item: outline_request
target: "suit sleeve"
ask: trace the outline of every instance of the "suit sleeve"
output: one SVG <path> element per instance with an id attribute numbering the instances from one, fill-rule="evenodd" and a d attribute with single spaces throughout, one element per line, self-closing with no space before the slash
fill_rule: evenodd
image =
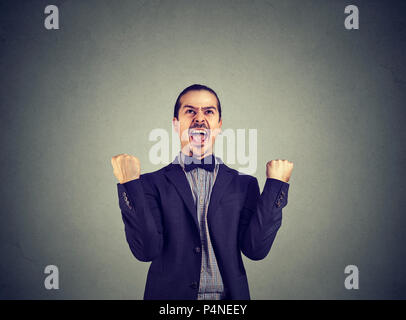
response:
<path id="1" fill-rule="evenodd" d="M 163 232 L 161 216 L 161 208 L 157 191 L 151 185 L 148 181 L 141 176 L 139 179 L 134 180 L 121 184 L 117 184 L 119 200 L 119 204 L 121 211 L 125 229 L 126 239 L 133 254 L 138 260 L 146 262 L 151 261 L 160 254 L 163 246 Z"/>
<path id="2" fill-rule="evenodd" d="M 240 218 L 239 235 L 240 248 L 244 255 L 253 260 L 260 260 L 265 258 L 269 252 L 282 222 L 282 208 L 287 205 L 289 184 L 277 179 L 267 178 L 262 195 L 260 192 L 257 179 L 253 178 L 250 183 L 242 214 Z"/>

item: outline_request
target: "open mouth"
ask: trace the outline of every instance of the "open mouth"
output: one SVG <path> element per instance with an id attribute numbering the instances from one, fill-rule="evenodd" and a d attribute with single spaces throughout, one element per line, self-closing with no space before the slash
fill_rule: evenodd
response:
<path id="1" fill-rule="evenodd" d="M 204 142 L 208 140 L 209 136 L 209 130 L 204 128 L 195 128 L 193 129 L 189 129 L 189 140 L 195 144 L 200 144 L 198 145 L 204 144 Z"/>

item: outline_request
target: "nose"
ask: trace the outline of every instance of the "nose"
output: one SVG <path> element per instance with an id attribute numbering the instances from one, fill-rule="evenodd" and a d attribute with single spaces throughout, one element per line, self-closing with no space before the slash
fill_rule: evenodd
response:
<path id="1" fill-rule="evenodd" d="M 203 112 L 200 109 L 195 116 L 194 121 L 194 122 L 199 123 L 204 123 L 205 120 Z"/>

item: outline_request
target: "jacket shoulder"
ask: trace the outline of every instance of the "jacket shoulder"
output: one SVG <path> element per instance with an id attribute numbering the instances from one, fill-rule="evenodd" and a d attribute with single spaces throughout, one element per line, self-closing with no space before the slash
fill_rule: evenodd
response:
<path id="1" fill-rule="evenodd" d="M 141 174 L 140 176 L 141 180 L 153 182 L 151 181 L 158 181 L 164 177 L 164 173 L 172 168 L 172 166 L 175 166 L 176 164 L 171 163 L 155 171 Z"/>
<path id="2" fill-rule="evenodd" d="M 251 175 L 247 174 L 244 173 L 237 170 L 233 169 L 223 163 L 220 165 L 223 165 L 226 170 L 227 170 L 234 175 L 238 182 L 245 183 L 243 184 L 257 183 L 257 178 Z"/>

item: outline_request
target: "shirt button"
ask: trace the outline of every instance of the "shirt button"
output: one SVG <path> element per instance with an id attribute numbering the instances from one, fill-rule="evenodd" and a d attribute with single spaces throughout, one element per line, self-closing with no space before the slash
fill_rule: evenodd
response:
<path id="1" fill-rule="evenodd" d="M 195 253 L 200 253 L 201 252 L 201 248 L 199 247 L 195 247 L 194 250 Z"/>
<path id="2" fill-rule="evenodd" d="M 194 282 L 192 282 L 190 286 L 194 289 L 197 289 L 198 288 L 198 284 L 195 280 Z"/>

